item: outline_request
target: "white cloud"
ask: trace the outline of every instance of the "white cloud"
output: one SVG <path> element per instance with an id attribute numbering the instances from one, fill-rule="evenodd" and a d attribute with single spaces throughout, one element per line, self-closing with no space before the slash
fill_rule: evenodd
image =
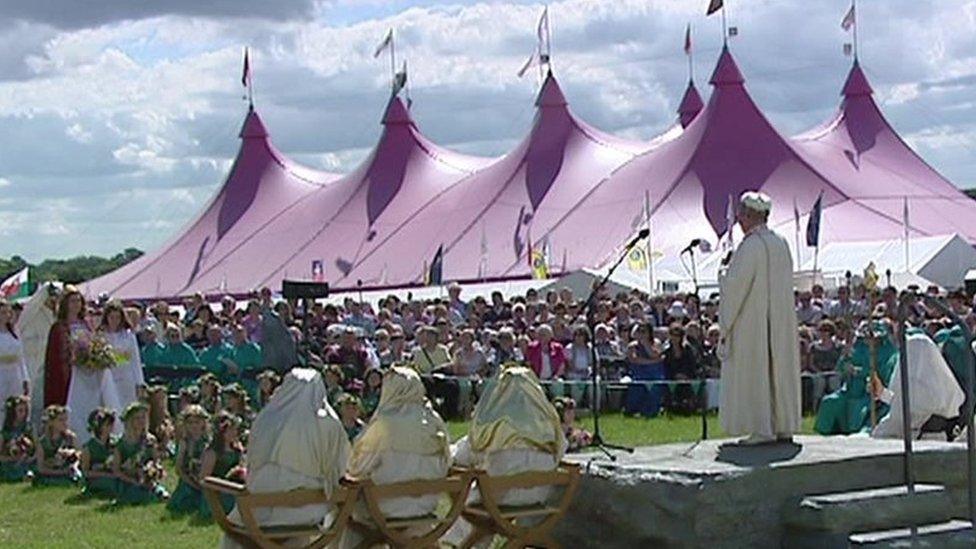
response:
<path id="1" fill-rule="evenodd" d="M 0 177 L 0 188 L 6 187 L 11 185 L 12 184 L 10 180 L 6 178 L 2 177 Z"/>
<path id="2" fill-rule="evenodd" d="M 0 256 L 16 253 L 35 259 L 84 253 L 112 254 L 131 244 L 149 250 L 164 241 L 201 207 L 224 178 L 239 144 L 237 134 L 246 108 L 239 83 L 242 45 L 252 46 L 256 103 L 277 147 L 294 159 L 331 171 L 348 171 L 368 153 L 381 129 L 379 122 L 388 87 L 388 59 L 373 60 L 371 52 L 388 27 L 396 26 L 398 55 L 409 58 L 413 113 L 421 130 L 438 143 L 472 154 L 499 155 L 519 141 L 532 121 L 535 78 L 516 79 L 515 72 L 534 45 L 534 27 L 542 3 L 513 0 L 476 3 L 463 0 L 287 0 L 286 4 L 261 2 L 254 18 L 238 18 L 258 2 L 214 3 L 171 0 L 149 4 L 112 0 L 87 14 L 78 15 L 78 3 L 64 0 L 0 7 L 0 20 L 17 20 L 0 29 L 0 173 L 4 174 Z M 555 71 L 575 113 L 596 126 L 632 138 L 648 139 L 670 125 L 687 79 L 686 59 L 681 50 L 685 22 L 694 24 L 695 76 L 703 96 L 720 44 L 717 20 L 704 18 L 700 3 L 683 0 L 564 0 L 550 3 Z M 941 172 L 965 187 L 975 185 L 973 159 L 963 144 L 976 143 L 976 1 L 893 0 L 861 6 L 862 62 L 889 118 Z M 838 26 L 848 3 L 780 0 L 730 12 L 741 34 L 731 43 L 753 97 L 783 133 L 794 133 L 822 121 L 832 113 L 849 63 L 839 52 L 848 37 Z M 30 228 L 40 219 L 50 219 L 44 232 L 71 231 L 71 238 L 42 235 Z M 42 10 L 41 5 L 59 6 L 63 13 Z M 77 209 L 66 214 L 64 200 Z M 114 11 L 101 8 L 126 3 Z"/>

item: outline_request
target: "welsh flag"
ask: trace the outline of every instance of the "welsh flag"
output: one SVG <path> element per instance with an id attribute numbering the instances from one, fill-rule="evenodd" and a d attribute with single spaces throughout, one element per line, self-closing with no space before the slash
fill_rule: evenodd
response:
<path id="1" fill-rule="evenodd" d="M 29 267 L 25 267 L 20 271 L 3 281 L 0 285 L 0 296 L 9 299 L 16 299 L 30 297 L 29 271 Z"/>

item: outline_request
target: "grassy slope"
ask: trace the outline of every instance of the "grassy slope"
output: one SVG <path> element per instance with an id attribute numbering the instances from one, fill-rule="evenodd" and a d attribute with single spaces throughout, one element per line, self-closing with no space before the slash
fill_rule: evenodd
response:
<path id="1" fill-rule="evenodd" d="M 220 537 L 218 528 L 195 519 L 170 516 L 161 505 L 138 507 L 115 508 L 104 502 L 79 498 L 77 490 L 66 488 L 32 488 L 27 484 L 0 485 L 0 547 L 77 548 L 123 547 L 127 549 L 165 547 L 215 547 Z M 604 436 L 608 442 L 626 445 L 646 445 L 697 440 L 700 430 L 700 419 L 696 417 L 681 417 L 648 419 L 628 418 L 615 414 L 604 417 L 602 424 Z M 451 439 L 455 440 L 468 431 L 465 422 L 450 423 Z M 709 433 L 712 438 L 723 437 L 716 416 L 709 416 Z M 803 432 L 812 433 L 812 418 L 806 418 L 803 425 Z M 166 481 L 171 489 L 175 484 L 175 478 L 171 475 Z M 582 424 L 591 426 L 590 419 L 583 419 Z"/>

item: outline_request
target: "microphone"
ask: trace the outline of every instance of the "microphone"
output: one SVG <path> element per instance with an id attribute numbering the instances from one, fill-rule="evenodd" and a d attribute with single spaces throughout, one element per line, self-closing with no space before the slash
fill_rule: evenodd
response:
<path id="1" fill-rule="evenodd" d="M 638 234 L 627 244 L 626 249 L 628 250 L 632 248 L 641 240 L 648 237 L 651 231 L 647 228 L 645 228 L 640 230 Z"/>
<path id="2" fill-rule="evenodd" d="M 701 245 L 703 239 L 699 238 L 694 238 L 687 247 L 680 252 L 680 254 L 684 254 L 690 252 L 695 248 Z"/>

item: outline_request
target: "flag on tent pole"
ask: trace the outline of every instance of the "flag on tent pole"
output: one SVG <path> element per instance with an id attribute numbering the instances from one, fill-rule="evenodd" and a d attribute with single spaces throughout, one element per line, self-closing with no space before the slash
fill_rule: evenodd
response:
<path id="1" fill-rule="evenodd" d="M 863 284 L 868 291 L 872 291 L 876 289 L 879 281 L 879 276 L 876 271 L 875 263 L 872 260 L 865 269 L 863 275 Z"/>
<path id="2" fill-rule="evenodd" d="M 633 272 L 637 274 L 645 274 L 649 268 L 649 261 L 647 255 L 646 247 L 645 243 L 637 243 L 628 253 L 627 259 L 628 261 L 628 268 Z"/>
<path id="3" fill-rule="evenodd" d="M 542 247 L 532 248 L 530 242 L 530 263 L 532 270 L 532 275 L 534 279 L 545 279 L 549 278 L 549 262 L 548 253 L 549 249 L 548 242 L 545 242 Z"/>
<path id="4" fill-rule="evenodd" d="M 28 266 L 9 277 L 0 284 L 0 296 L 9 299 L 16 299 L 30 297 L 29 276 L 30 267 Z"/>
<path id="5" fill-rule="evenodd" d="M 795 253 L 795 258 L 796 268 L 799 269 L 802 264 L 802 252 L 800 234 L 800 213 L 795 196 L 793 200 L 794 220 L 794 240 L 796 252 Z"/>
<path id="6" fill-rule="evenodd" d="M 537 29 L 538 49 L 540 62 L 544 63 L 548 63 L 551 51 L 550 38 L 550 28 L 548 10 L 548 5 L 546 5 L 537 24 Z M 545 44 L 545 48 L 543 48 L 543 44 Z"/>
<path id="7" fill-rule="evenodd" d="M 488 244 L 485 224 L 483 220 L 481 228 L 480 255 L 478 279 L 484 278 L 484 277 L 487 272 L 488 264 Z"/>
<path id="8" fill-rule="evenodd" d="M 846 31 L 850 31 L 852 27 L 854 27 L 856 23 L 856 8 L 853 1 L 848 11 L 842 20 L 841 25 L 842 29 Z"/>
<path id="9" fill-rule="evenodd" d="M 821 192 L 818 197 L 809 216 L 806 231 L 806 242 L 807 246 L 819 247 L 819 240 L 822 211 L 822 203 L 823 193 Z"/>
<path id="10" fill-rule="evenodd" d="M 537 53 L 533 52 L 518 71 L 517 76 L 521 79 L 528 71 L 530 69 L 537 64 Z"/>
<path id="11" fill-rule="evenodd" d="M 425 277 L 424 282 L 425 286 L 439 286 L 442 284 L 443 264 L 443 245 L 440 244 L 430 264 L 429 269 L 425 269 Z"/>
<path id="12" fill-rule="evenodd" d="M 245 98 L 249 101 L 249 106 L 253 106 L 253 93 L 252 78 L 251 65 L 249 59 L 249 48 L 245 47 L 241 82 L 243 87 L 247 90 L 247 94 Z"/>
<path id="13" fill-rule="evenodd" d="M 384 38 L 381 42 L 376 48 L 373 55 L 374 58 L 378 58 L 384 51 L 392 45 L 393 41 L 393 30 L 394 29 L 390 28 Z"/>
<path id="14" fill-rule="evenodd" d="M 408 60 L 404 59 L 402 65 L 402 69 L 395 74 L 393 82 L 393 86 L 392 95 L 397 95 L 406 85 L 408 81 L 407 68 L 407 61 Z"/>
<path id="15" fill-rule="evenodd" d="M 843 46 L 843 51 L 845 56 L 851 56 L 853 52 L 853 45 L 850 43 L 844 43 Z"/>
<path id="16" fill-rule="evenodd" d="M 686 55 L 691 55 L 692 51 L 692 46 L 691 27 L 689 22 L 686 27 L 686 30 L 684 46 L 684 51 Z"/>
<path id="17" fill-rule="evenodd" d="M 706 16 L 709 16 L 723 8 L 724 4 L 723 0 L 710 0 L 706 13 Z"/>
<path id="18" fill-rule="evenodd" d="M 312 280 L 315 282 L 320 283 L 324 281 L 324 263 L 322 259 L 312 260 L 311 266 Z"/>

